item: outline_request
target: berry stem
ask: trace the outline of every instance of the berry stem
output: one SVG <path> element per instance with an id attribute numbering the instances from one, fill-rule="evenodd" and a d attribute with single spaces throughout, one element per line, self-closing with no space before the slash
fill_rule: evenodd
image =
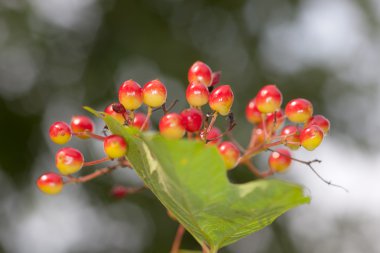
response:
<path id="1" fill-rule="evenodd" d="M 110 160 L 110 158 L 109 157 L 106 157 L 96 160 L 88 162 L 85 162 L 83 165 L 83 167 L 86 167 L 99 164 Z"/>
<path id="2" fill-rule="evenodd" d="M 244 163 L 247 167 L 256 177 L 261 178 L 265 178 L 274 174 L 274 171 L 270 170 L 269 170 L 265 172 L 260 172 L 254 164 L 249 160 L 248 160 L 245 162 Z"/>
<path id="3" fill-rule="evenodd" d="M 267 141 L 268 137 L 267 129 L 266 124 L 266 114 L 262 113 L 261 116 L 262 120 L 262 124 L 264 133 L 264 140 Z"/>
<path id="4" fill-rule="evenodd" d="M 147 115 L 144 122 L 140 128 L 140 131 L 143 131 L 150 118 L 152 114 L 152 110 L 153 111 L 152 107 L 148 106 Z"/>
<path id="5" fill-rule="evenodd" d="M 183 236 L 185 232 L 185 231 L 184 227 L 180 224 L 179 224 L 174 241 L 173 242 L 172 247 L 170 253 L 178 253 L 180 249 L 181 244 Z"/>
<path id="6" fill-rule="evenodd" d="M 87 131 L 81 132 L 75 133 L 75 132 L 71 134 L 78 136 L 78 137 L 83 136 L 87 136 L 93 138 L 97 140 L 104 141 L 105 137 L 104 137 L 100 135 L 98 135 L 86 130 Z"/>
<path id="7" fill-rule="evenodd" d="M 118 165 L 114 165 L 116 166 L 108 167 L 97 170 L 94 172 L 85 176 L 79 177 L 68 176 L 69 180 L 64 183 L 64 184 L 77 183 L 82 183 L 87 182 L 105 174 L 111 173 L 113 171 L 118 167 Z"/>
<path id="8" fill-rule="evenodd" d="M 204 137 L 207 142 L 207 136 L 208 134 L 211 130 L 216 121 L 218 114 L 217 112 L 214 112 L 212 116 L 212 117 L 211 121 L 206 130 Z"/>

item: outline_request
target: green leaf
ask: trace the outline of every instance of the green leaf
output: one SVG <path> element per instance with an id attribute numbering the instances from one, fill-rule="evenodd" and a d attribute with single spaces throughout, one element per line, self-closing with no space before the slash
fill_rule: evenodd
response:
<path id="1" fill-rule="evenodd" d="M 128 143 L 129 147 L 127 158 L 146 185 L 155 194 L 165 207 L 173 213 L 179 221 L 195 238 L 200 243 L 206 243 L 211 248 L 211 252 L 217 252 L 217 250 L 269 225 L 279 216 L 288 210 L 301 204 L 307 203 L 311 200 L 304 195 L 302 186 L 274 179 L 258 180 L 238 185 L 230 183 L 226 175 L 226 169 L 216 147 L 207 145 L 200 141 L 180 140 L 168 140 L 157 134 L 142 134 L 135 130 L 121 125 L 111 117 L 91 111 L 103 119 L 113 133 L 123 136 Z"/>
<path id="2" fill-rule="evenodd" d="M 179 253 L 203 253 L 201 251 L 197 251 L 185 250 L 180 250 Z"/>

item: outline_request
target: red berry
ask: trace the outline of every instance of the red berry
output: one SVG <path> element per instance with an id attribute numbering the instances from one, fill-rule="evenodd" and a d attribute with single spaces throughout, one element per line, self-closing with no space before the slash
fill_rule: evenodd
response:
<path id="1" fill-rule="evenodd" d="M 144 129 L 141 129 L 145 121 L 147 116 L 143 113 L 139 113 L 141 112 L 134 114 L 134 117 L 132 125 L 133 126 L 137 128 L 142 130 L 143 131 L 147 131 L 149 129 L 150 125 L 150 121 L 148 120 L 144 127 Z"/>
<path id="2" fill-rule="evenodd" d="M 116 186 L 112 188 L 111 193 L 112 196 L 119 199 L 126 197 L 128 194 L 128 189 L 126 187 L 122 186 Z"/>
<path id="3" fill-rule="evenodd" d="M 207 137 L 207 143 L 212 145 L 216 145 L 220 144 L 222 140 L 221 135 L 222 134 L 219 128 L 215 127 L 214 127 L 208 132 Z"/>
<path id="4" fill-rule="evenodd" d="M 213 86 L 219 83 L 220 81 L 221 75 L 221 71 L 216 71 L 218 72 L 213 72 L 212 75 L 212 81 L 210 86 Z"/>
<path id="5" fill-rule="evenodd" d="M 186 131 L 191 132 L 197 132 L 201 129 L 203 121 L 203 115 L 201 111 L 197 109 L 193 108 L 189 108 L 191 109 L 186 109 L 183 111 L 181 113 L 186 130 Z"/>
<path id="6" fill-rule="evenodd" d="M 213 110 L 224 116 L 228 115 L 232 106 L 234 99 L 234 95 L 229 85 L 222 85 L 213 90 L 209 98 L 209 104 L 212 110 Z"/>
<path id="7" fill-rule="evenodd" d="M 266 123 L 267 128 L 271 130 L 271 131 L 275 131 L 281 127 L 285 120 L 285 116 L 282 109 L 279 110 L 272 113 L 267 114 Z"/>
<path id="8" fill-rule="evenodd" d="M 282 94 L 280 90 L 278 89 L 276 85 L 267 85 L 261 88 L 256 96 L 256 104 L 259 111 L 263 113 L 271 113 L 280 109 L 282 102 Z"/>
<path id="9" fill-rule="evenodd" d="M 55 122 L 50 126 L 49 133 L 50 138 L 54 143 L 59 144 L 64 144 L 71 140 L 72 133 L 71 135 L 71 130 L 68 124 L 64 122 Z"/>
<path id="10" fill-rule="evenodd" d="M 37 180 L 37 185 L 38 187 L 43 193 L 51 195 L 57 194 L 61 192 L 63 187 L 63 181 L 61 176 L 55 173 L 49 172 L 41 175 Z"/>
<path id="11" fill-rule="evenodd" d="M 207 86 L 210 86 L 212 82 L 212 72 L 209 66 L 206 64 L 200 61 L 197 61 L 191 66 L 188 72 L 188 80 L 191 84 L 191 82 L 195 82 L 203 84 Z"/>
<path id="12" fill-rule="evenodd" d="M 240 156 L 240 152 L 236 145 L 231 142 L 227 141 L 225 141 L 218 145 L 218 149 L 220 154 L 221 154 L 226 167 L 229 170 L 234 168 L 235 167 Z"/>
<path id="13" fill-rule="evenodd" d="M 72 174 L 80 170 L 83 166 L 84 162 L 84 158 L 82 154 L 79 150 L 70 147 L 66 147 L 61 149 L 56 153 L 55 159 L 56 165 L 61 174 L 66 175 Z"/>
<path id="14" fill-rule="evenodd" d="M 273 172 L 283 172 L 287 170 L 291 163 L 291 155 L 289 151 L 285 149 L 277 149 L 276 151 L 272 152 L 268 160 L 269 166 Z"/>
<path id="15" fill-rule="evenodd" d="M 128 110 L 132 110 L 132 111 L 137 109 L 141 106 L 143 102 L 143 98 L 142 89 L 140 85 L 136 82 L 132 80 L 128 80 L 124 82 L 123 82 L 119 89 L 119 93 L 118 94 L 120 103 L 124 106 L 124 108 Z"/>
<path id="16" fill-rule="evenodd" d="M 85 116 L 73 116 L 71 122 L 71 126 L 72 132 L 76 134 L 81 134 L 77 136 L 82 139 L 86 139 L 90 137 L 86 134 L 86 132 L 93 133 L 95 128 L 94 125 L 93 121 L 89 118 Z"/>
<path id="17" fill-rule="evenodd" d="M 193 82 L 188 85 L 186 92 L 186 98 L 188 102 L 191 106 L 198 107 L 202 106 L 208 103 L 209 97 L 209 92 L 206 86 L 200 83 Z"/>
<path id="18" fill-rule="evenodd" d="M 255 102 L 255 98 L 251 99 L 247 106 L 245 111 L 246 117 L 249 122 L 253 124 L 257 124 L 261 122 L 262 120 L 261 114 L 262 116 L 262 114 L 258 109 Z"/>
<path id="19" fill-rule="evenodd" d="M 165 85 L 160 81 L 158 79 L 150 81 L 144 85 L 143 90 L 143 100 L 146 105 L 153 108 L 162 106 L 166 101 L 167 97 L 167 91 Z"/>
<path id="20" fill-rule="evenodd" d="M 183 137 L 186 131 L 182 116 L 176 113 L 170 113 L 165 115 L 161 118 L 161 119 L 159 123 L 159 128 L 160 134 L 167 138 L 174 139 L 179 139 Z"/>
<path id="21" fill-rule="evenodd" d="M 300 136 L 301 145 L 306 149 L 310 151 L 313 150 L 318 147 L 321 143 L 323 139 L 324 135 L 323 131 L 319 126 L 313 125 L 308 127 L 307 127 L 301 131 Z"/>
<path id="22" fill-rule="evenodd" d="M 285 109 L 285 113 L 289 120 L 296 123 L 304 123 L 309 120 L 313 113 L 313 107 L 310 101 L 300 98 L 299 98 L 291 100 L 286 106 Z"/>
<path id="23" fill-rule="evenodd" d="M 120 136 L 116 135 L 109 135 L 111 136 L 107 136 L 104 140 L 103 147 L 104 145 L 104 151 L 109 158 L 113 159 L 120 158 L 125 156 L 127 152 L 127 144 L 124 138 Z"/>
<path id="24" fill-rule="evenodd" d="M 309 119 L 306 124 L 306 127 L 314 125 L 318 126 L 323 130 L 324 134 L 327 134 L 329 132 L 330 128 L 330 122 L 327 118 L 322 115 L 315 115 Z"/>
<path id="25" fill-rule="evenodd" d="M 116 120 L 121 124 L 124 124 L 125 123 L 125 119 L 123 115 L 123 113 L 119 113 L 114 110 L 115 104 L 109 104 L 111 105 L 107 106 L 105 110 L 104 111 L 104 112 L 112 117 Z"/>
<path id="26" fill-rule="evenodd" d="M 297 150 L 300 146 L 300 131 L 296 126 L 290 125 L 285 127 L 284 127 L 281 132 L 281 136 L 284 136 L 283 139 L 284 142 L 287 147 L 293 150 Z"/>

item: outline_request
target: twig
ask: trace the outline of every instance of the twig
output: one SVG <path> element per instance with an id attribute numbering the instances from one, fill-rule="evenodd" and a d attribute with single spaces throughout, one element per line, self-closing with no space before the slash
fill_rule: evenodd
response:
<path id="1" fill-rule="evenodd" d="M 308 166 L 317 176 L 319 178 L 325 183 L 328 185 L 330 185 L 341 189 L 348 193 L 349 191 L 345 187 L 332 183 L 331 180 L 329 181 L 325 179 L 316 171 L 312 165 L 314 163 L 321 163 L 322 161 L 318 159 L 310 160 L 312 161 L 307 161 L 301 160 L 285 154 L 282 153 L 280 154 L 286 156 L 295 161 Z M 279 151 L 275 151 L 269 148 L 266 150 L 273 152 L 277 152 Z"/>
<path id="2" fill-rule="evenodd" d="M 180 224 L 179 224 L 174 241 L 173 242 L 172 247 L 170 253 L 178 253 L 180 249 L 181 244 L 183 236 L 185 232 L 185 231 L 184 227 Z"/>

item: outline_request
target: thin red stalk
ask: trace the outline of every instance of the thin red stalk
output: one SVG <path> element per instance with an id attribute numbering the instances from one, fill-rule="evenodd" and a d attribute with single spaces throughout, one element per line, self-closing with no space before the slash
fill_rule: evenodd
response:
<path id="1" fill-rule="evenodd" d="M 185 232 L 185 231 L 184 227 L 180 224 L 179 224 L 174 241 L 173 242 L 172 247 L 170 253 L 178 253 L 180 249 L 181 244 L 183 236 Z"/>
<path id="2" fill-rule="evenodd" d="M 148 109 L 146 118 L 140 129 L 140 131 L 144 131 L 143 130 L 148 122 L 152 114 L 152 107 L 149 106 Z"/>
<path id="3" fill-rule="evenodd" d="M 110 160 L 110 158 L 109 157 L 106 157 L 96 160 L 88 162 L 85 162 L 83 165 L 83 167 L 85 167 L 99 164 Z"/>
<path id="4" fill-rule="evenodd" d="M 77 183 L 83 183 L 94 179 L 105 174 L 111 173 L 113 171 L 117 168 L 117 166 L 113 166 L 113 167 L 102 168 L 102 169 L 97 170 L 94 172 L 85 176 L 80 177 L 68 176 L 69 180 L 64 184 Z"/>
<path id="5" fill-rule="evenodd" d="M 88 131 L 83 131 L 85 132 L 74 132 L 71 134 L 78 136 L 87 136 L 93 138 L 97 140 L 104 141 L 105 137 L 103 136 L 98 135 Z"/>

